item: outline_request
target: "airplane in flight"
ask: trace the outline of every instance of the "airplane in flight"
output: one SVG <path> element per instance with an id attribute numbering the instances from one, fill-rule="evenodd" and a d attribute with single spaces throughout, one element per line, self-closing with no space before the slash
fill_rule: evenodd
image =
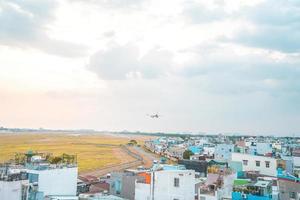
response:
<path id="1" fill-rule="evenodd" d="M 152 118 L 158 118 L 162 116 L 158 114 L 156 114 L 148 115 L 150 114 L 146 115 Z"/>

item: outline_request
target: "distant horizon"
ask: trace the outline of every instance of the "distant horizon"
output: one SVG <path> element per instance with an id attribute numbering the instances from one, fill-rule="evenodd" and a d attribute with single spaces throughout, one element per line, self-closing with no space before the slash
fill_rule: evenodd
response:
<path id="1" fill-rule="evenodd" d="M 179 131 L 168 132 L 160 131 L 149 131 L 143 130 L 145 131 L 133 130 L 101 130 L 84 128 L 74 129 L 65 129 L 47 128 L 39 127 L 41 128 L 19 127 L 9 127 L 1 126 L 0 124 L 0 132 L 1 134 L 1 130 L 5 129 L 14 130 L 18 130 L 21 132 L 31 131 L 42 132 L 42 131 L 57 132 L 61 131 L 62 132 L 72 132 L 93 133 L 121 133 L 140 134 L 138 133 L 145 134 L 164 134 L 169 135 L 167 134 L 192 135 L 201 135 L 206 136 L 204 135 L 211 136 L 216 135 L 235 136 L 243 136 L 252 137 L 250 136 L 259 137 L 287 137 L 300 138 L 300 134 L 285 135 L 281 134 L 271 134 L 265 133 L 261 134 L 257 133 L 258 134 L 253 134 L 238 132 L 209 132 L 197 131 L 199 132 Z"/>

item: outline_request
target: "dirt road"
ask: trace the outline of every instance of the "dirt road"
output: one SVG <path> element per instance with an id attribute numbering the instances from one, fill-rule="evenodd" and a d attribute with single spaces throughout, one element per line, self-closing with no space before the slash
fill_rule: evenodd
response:
<path id="1" fill-rule="evenodd" d="M 95 176 L 97 177 L 105 175 L 111 172 L 120 171 L 122 171 L 129 168 L 135 168 L 142 165 L 142 166 L 147 167 L 151 167 L 153 163 L 153 160 L 157 160 L 160 158 L 154 154 L 145 151 L 143 148 L 135 146 L 126 146 L 122 145 L 120 147 L 124 154 L 125 153 L 129 155 L 134 160 L 123 163 L 115 165 L 109 165 L 105 167 L 92 171 L 88 172 L 80 173 L 80 176 Z"/>

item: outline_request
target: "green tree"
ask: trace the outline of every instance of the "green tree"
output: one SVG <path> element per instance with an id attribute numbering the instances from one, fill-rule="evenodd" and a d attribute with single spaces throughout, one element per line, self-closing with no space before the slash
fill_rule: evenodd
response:
<path id="1" fill-rule="evenodd" d="M 128 144 L 131 145 L 137 145 L 137 141 L 135 140 L 130 140 Z"/>
<path id="2" fill-rule="evenodd" d="M 190 155 L 191 156 L 195 154 L 193 152 L 189 150 L 185 150 L 183 154 L 183 159 L 190 159 Z"/>

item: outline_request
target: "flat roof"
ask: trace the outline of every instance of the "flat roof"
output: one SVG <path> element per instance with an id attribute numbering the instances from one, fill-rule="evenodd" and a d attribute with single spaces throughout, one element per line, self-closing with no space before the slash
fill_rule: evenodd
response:
<path id="1" fill-rule="evenodd" d="M 261 187 L 266 187 L 271 184 L 270 183 L 269 181 L 268 181 L 257 181 L 254 185 L 254 186 Z"/>

